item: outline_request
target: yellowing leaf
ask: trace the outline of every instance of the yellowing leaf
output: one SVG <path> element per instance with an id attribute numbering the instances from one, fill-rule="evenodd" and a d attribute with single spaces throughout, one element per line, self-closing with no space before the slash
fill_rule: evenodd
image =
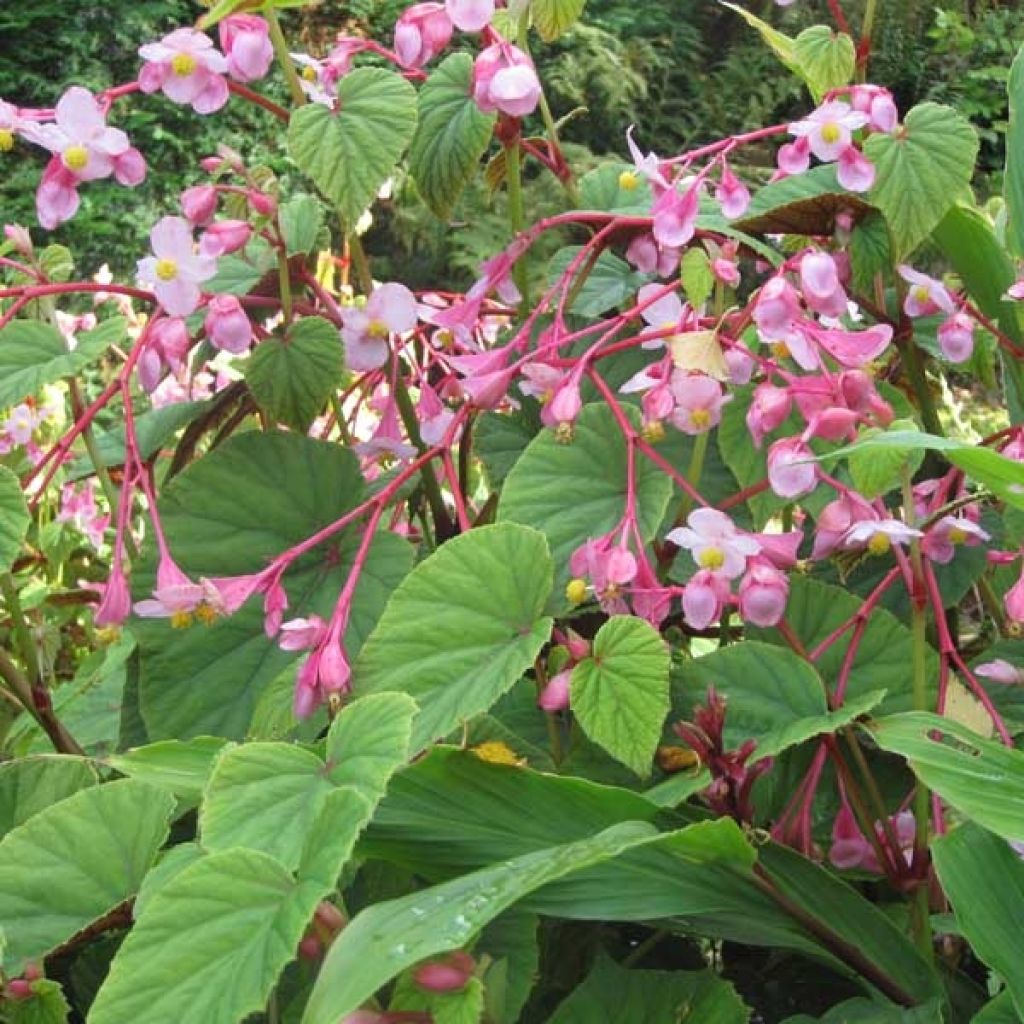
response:
<path id="1" fill-rule="evenodd" d="M 672 356 L 673 364 L 679 369 L 702 372 L 720 381 L 727 381 L 730 376 L 722 348 L 715 331 L 705 330 L 678 334 L 667 339 Z"/>
<path id="2" fill-rule="evenodd" d="M 965 685 L 955 678 L 950 678 L 943 715 L 947 719 L 959 723 L 982 737 L 989 738 L 994 735 L 994 723 L 984 706 L 968 689 Z"/>

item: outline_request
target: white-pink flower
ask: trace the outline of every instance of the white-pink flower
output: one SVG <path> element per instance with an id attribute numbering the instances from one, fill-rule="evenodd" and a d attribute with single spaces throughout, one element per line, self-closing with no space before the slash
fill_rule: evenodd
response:
<path id="1" fill-rule="evenodd" d="M 811 250 L 803 255 L 800 262 L 800 275 L 801 289 L 806 303 L 812 310 L 821 315 L 833 318 L 841 317 L 847 311 L 848 299 L 840 281 L 838 268 L 832 256 L 826 252 Z"/>
<path id="2" fill-rule="evenodd" d="M 853 525 L 842 538 L 841 546 L 847 549 L 857 549 L 864 548 L 873 555 L 880 555 L 889 552 L 894 544 L 906 544 L 915 539 L 924 536 L 920 530 L 908 526 L 901 521 L 893 519 L 865 520 Z"/>
<path id="3" fill-rule="evenodd" d="M 944 285 L 936 279 L 917 271 L 907 265 L 901 265 L 897 268 L 901 278 L 910 285 L 902 308 L 906 315 L 912 317 L 930 316 L 942 311 L 952 316 L 955 310 L 953 299 Z"/>
<path id="4" fill-rule="evenodd" d="M 511 117 L 523 118 L 535 110 L 540 100 L 541 86 L 531 58 L 520 49 L 508 43 L 494 43 L 479 53 L 474 63 L 472 81 L 473 98 L 482 112 L 489 113 L 499 111 Z"/>
<path id="5" fill-rule="evenodd" d="M 230 94 L 224 75 L 229 69 L 228 59 L 214 48 L 213 41 L 202 32 L 187 27 L 172 31 L 158 42 L 143 45 L 138 52 L 145 62 L 139 76 L 139 86 L 145 94 L 161 91 L 173 102 L 191 106 L 198 114 L 209 114 L 223 107 Z"/>
<path id="6" fill-rule="evenodd" d="M 760 553 L 760 544 L 754 537 L 740 531 L 726 514 L 713 508 L 700 508 L 689 513 L 686 527 L 678 527 L 666 534 L 666 539 L 681 548 L 689 550 L 698 567 L 721 575 L 729 579 L 737 578 L 745 571 L 748 558 Z"/>
<path id="7" fill-rule="evenodd" d="M 394 39 L 395 50 L 403 66 L 409 68 L 420 68 L 442 52 L 450 42 L 453 31 L 453 24 L 444 4 L 436 2 L 425 2 L 415 4 L 404 11 L 396 23 Z"/>
<path id="8" fill-rule="evenodd" d="M 228 73 L 239 82 L 251 82 L 262 78 L 267 74 L 274 57 L 273 48 L 269 35 L 269 26 L 265 19 L 257 15 L 241 13 L 229 16 L 219 23 L 219 35 L 221 46 L 226 56 Z"/>
<path id="9" fill-rule="evenodd" d="M 390 335 L 403 333 L 415 327 L 418 319 L 418 307 L 414 294 L 402 284 L 388 283 L 375 288 L 363 308 L 353 307 L 343 310 L 343 325 L 341 333 L 345 346 L 346 365 L 352 370 L 367 371 L 379 368 L 386 363 L 390 351 L 388 341 Z"/>
<path id="10" fill-rule="evenodd" d="M 214 276 L 216 269 L 216 260 L 212 257 L 201 255 L 196 252 L 191 226 L 184 218 L 165 216 L 155 225 L 150 234 L 153 255 L 138 261 L 138 277 L 141 282 L 151 284 L 159 302 L 167 312 L 175 316 L 188 316 L 199 306 L 201 295 L 200 284 Z"/>
<path id="11" fill-rule="evenodd" d="M 957 312 L 943 322 L 939 327 L 937 333 L 937 339 L 942 353 L 950 362 L 959 363 L 967 361 L 972 356 L 974 345 L 974 321 L 966 312 Z"/>
<path id="12" fill-rule="evenodd" d="M 466 32 L 479 32 L 491 22 L 495 12 L 495 5 L 494 0 L 446 0 L 445 6 L 452 23 L 460 30 Z"/>
<path id="13" fill-rule="evenodd" d="M 848 103 L 840 100 L 832 100 L 824 103 L 804 119 L 789 125 L 789 132 L 798 138 L 806 138 L 811 153 L 823 162 L 831 162 L 839 159 L 840 155 L 852 145 L 852 133 L 868 124 L 869 118 L 864 112 L 853 110 Z"/>
<path id="14" fill-rule="evenodd" d="M 769 482 L 772 490 L 776 495 L 786 498 L 795 498 L 809 493 L 814 489 L 817 479 L 817 467 L 814 461 L 814 453 L 804 442 L 795 438 L 783 438 L 772 445 L 768 452 L 767 463 Z"/>
<path id="15" fill-rule="evenodd" d="M 670 422 L 685 434 L 694 435 L 706 433 L 719 423 L 723 405 L 732 397 L 724 395 L 721 384 L 716 380 L 701 374 L 690 374 L 676 370 L 672 375 L 671 388 L 676 404 L 669 417 Z"/>

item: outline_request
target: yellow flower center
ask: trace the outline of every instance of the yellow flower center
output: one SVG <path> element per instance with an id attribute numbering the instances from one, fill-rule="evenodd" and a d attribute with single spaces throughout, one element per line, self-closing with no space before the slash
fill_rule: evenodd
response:
<path id="1" fill-rule="evenodd" d="M 710 411 L 704 408 L 699 408 L 691 411 L 690 417 L 694 426 L 702 430 L 708 428 L 711 422 L 712 417 Z"/>
<path id="2" fill-rule="evenodd" d="M 930 302 L 930 292 L 928 287 L 924 285 L 918 285 L 913 290 L 914 297 L 919 303 L 924 304 Z"/>
<path id="3" fill-rule="evenodd" d="M 175 260 L 168 258 L 162 258 L 157 260 L 155 269 L 157 277 L 162 281 L 168 282 L 173 280 L 177 277 L 178 271 L 178 266 Z"/>
<path id="4" fill-rule="evenodd" d="M 714 547 L 707 547 L 698 556 L 697 561 L 701 568 L 715 571 L 721 569 L 725 561 L 725 554 L 720 548 Z"/>
<path id="5" fill-rule="evenodd" d="M 567 584 L 565 593 L 568 601 L 574 605 L 578 605 L 586 601 L 588 589 L 586 581 L 580 578 L 574 578 Z"/>
<path id="6" fill-rule="evenodd" d="M 959 527 L 954 527 L 949 530 L 948 537 L 949 541 L 953 544 L 956 545 L 964 543 L 967 539 L 968 535 L 966 531 Z"/>
<path id="7" fill-rule="evenodd" d="M 772 344 L 771 347 L 772 354 L 778 359 L 787 359 L 790 355 L 790 351 L 788 347 L 785 343 L 780 341 Z"/>
<path id="8" fill-rule="evenodd" d="M 572 443 L 574 436 L 573 424 L 566 422 L 561 422 L 556 427 L 554 433 L 556 443 L 564 445 Z"/>
<path id="9" fill-rule="evenodd" d="M 219 618 L 219 614 L 216 608 L 204 601 L 196 608 L 195 613 L 196 618 L 205 625 L 211 625 Z"/>
<path id="10" fill-rule="evenodd" d="M 89 157 L 88 151 L 86 147 L 80 144 L 76 144 L 67 147 L 63 152 L 62 157 L 63 162 L 66 168 L 72 171 L 81 171 L 86 167 Z"/>
<path id="11" fill-rule="evenodd" d="M 193 614 L 188 611 L 182 610 L 173 613 L 170 617 L 170 624 L 172 628 L 177 629 L 187 628 L 193 624 Z"/>
<path id="12" fill-rule="evenodd" d="M 305 66 L 301 73 L 301 77 L 308 82 L 312 83 L 317 81 L 318 76 L 316 68 L 312 66 Z"/>
<path id="13" fill-rule="evenodd" d="M 6 152 L 11 150 L 14 145 L 14 136 L 13 132 L 7 129 L 0 129 L 0 152 Z"/>
<path id="14" fill-rule="evenodd" d="M 837 143 L 840 139 L 842 135 L 842 131 L 839 125 L 834 122 L 826 122 L 821 129 L 821 138 L 827 144 L 831 145 Z"/>
<path id="15" fill-rule="evenodd" d="M 379 320 L 372 320 L 367 327 L 367 335 L 371 338 L 380 339 L 387 338 L 390 332 L 385 324 Z"/>
<path id="16" fill-rule="evenodd" d="M 174 55 L 170 62 L 171 68 L 174 74 L 178 76 L 185 77 L 192 74 L 197 69 L 197 60 L 193 55 L 186 53 L 179 53 Z"/>
<path id="17" fill-rule="evenodd" d="M 879 556 L 888 553 L 891 549 L 892 545 L 890 537 L 886 534 L 881 532 L 876 532 L 870 539 L 867 545 L 867 549 L 872 555 Z"/>
<path id="18" fill-rule="evenodd" d="M 664 426 L 661 421 L 651 421 L 643 426 L 641 433 L 643 440 L 650 444 L 657 444 L 664 440 L 666 434 Z"/>
<path id="19" fill-rule="evenodd" d="M 639 186 L 639 177 L 635 172 L 627 170 L 622 172 L 619 176 L 618 181 L 620 189 L 627 191 L 633 191 Z"/>

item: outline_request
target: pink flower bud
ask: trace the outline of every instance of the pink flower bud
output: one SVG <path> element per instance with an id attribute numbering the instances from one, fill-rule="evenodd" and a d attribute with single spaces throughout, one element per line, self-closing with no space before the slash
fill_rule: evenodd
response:
<path id="1" fill-rule="evenodd" d="M 4 235 L 11 242 L 14 247 L 15 251 L 24 256 L 31 259 L 34 253 L 33 246 L 29 232 L 25 227 L 15 224 L 6 224 L 4 227 Z"/>
<path id="2" fill-rule="evenodd" d="M 538 707 L 545 711 L 552 713 L 568 709 L 570 700 L 570 685 L 572 673 L 571 669 L 567 669 L 550 678 L 538 697 Z"/>
<path id="3" fill-rule="evenodd" d="M 413 979 L 416 985 L 425 990 L 433 992 L 451 992 L 463 989 L 473 975 L 476 965 L 471 955 L 463 951 L 456 951 L 443 959 L 420 965 L 413 972 Z"/>
<path id="4" fill-rule="evenodd" d="M 589 656 L 591 650 L 589 641 L 571 629 L 566 629 L 566 635 L 565 644 L 573 661 L 580 661 Z"/>
<path id="5" fill-rule="evenodd" d="M 7 998 L 13 1002 L 18 1002 L 27 1000 L 31 998 L 33 994 L 31 984 L 28 980 L 17 978 L 8 982 L 5 993 Z"/>
<path id="6" fill-rule="evenodd" d="M 351 669 L 339 642 L 329 637 L 321 649 L 318 674 L 319 683 L 327 693 L 345 693 L 350 689 Z"/>
<path id="7" fill-rule="evenodd" d="M 23 978 L 30 982 L 41 979 L 44 975 L 42 968 L 37 962 L 30 962 L 25 964 L 22 974 Z"/>
<path id="8" fill-rule="evenodd" d="M 849 146 L 839 155 L 837 163 L 837 177 L 840 185 L 849 191 L 861 193 L 869 191 L 874 183 L 875 177 L 875 166 L 854 146 Z"/>
<path id="9" fill-rule="evenodd" d="M 943 322 L 938 328 L 937 337 L 942 353 L 951 363 L 963 363 L 970 358 L 974 347 L 974 322 L 970 316 L 963 312 L 958 312 Z"/>
<path id="10" fill-rule="evenodd" d="M 494 0 L 446 0 L 446 7 L 447 13 L 455 27 L 465 32 L 476 32 L 480 31 L 489 24 L 494 15 L 495 9 Z"/>
<path id="11" fill-rule="evenodd" d="M 541 86 L 530 57 L 518 48 L 508 43 L 490 45 L 478 55 L 473 67 L 472 90 L 474 99 L 481 111 L 488 113 L 499 111 L 512 117 L 520 118 L 528 115 L 536 109 L 541 95 Z"/>
<path id="12" fill-rule="evenodd" d="M 248 351 L 253 338 L 252 325 L 238 298 L 232 295 L 215 295 L 209 301 L 204 326 L 208 338 L 215 347 L 233 354 L 238 354 Z"/>
<path id="13" fill-rule="evenodd" d="M 200 251 L 202 255 L 216 257 L 238 251 L 246 245 L 251 235 L 251 227 L 247 222 L 236 220 L 224 220 L 212 224 L 205 230 L 200 241 Z"/>
<path id="14" fill-rule="evenodd" d="M 344 914 L 332 903 L 322 900 L 318 905 L 314 915 L 315 921 L 332 934 L 337 934 L 347 925 L 348 921 Z"/>
<path id="15" fill-rule="evenodd" d="M 269 26 L 263 18 L 253 14 L 232 14 L 219 23 L 219 33 L 221 48 L 227 58 L 227 70 L 231 77 L 240 82 L 250 82 L 263 78 L 267 73 L 274 58 L 273 48 L 269 35 Z"/>
<path id="16" fill-rule="evenodd" d="M 760 627 L 765 628 L 777 625 L 784 615 L 789 591 L 789 583 L 785 574 L 766 561 L 756 558 L 751 563 L 739 586 L 739 611 L 744 620 Z"/>
<path id="17" fill-rule="evenodd" d="M 741 279 L 739 269 L 733 260 L 723 258 L 719 258 L 712 261 L 711 268 L 715 278 L 730 287 L 735 287 L 739 285 Z"/>
<path id="18" fill-rule="evenodd" d="M 720 619 L 729 593 L 729 582 L 708 569 L 700 569 L 683 588 L 682 604 L 685 620 L 694 629 L 705 629 Z"/>
<path id="19" fill-rule="evenodd" d="M 129 586 L 120 562 L 115 562 L 108 580 L 103 589 L 102 599 L 94 614 L 94 624 L 99 627 L 119 626 L 126 620 L 131 610 L 131 598 Z"/>
<path id="20" fill-rule="evenodd" d="M 299 955 L 304 959 L 308 961 L 315 962 L 319 961 L 323 955 L 324 950 L 322 944 L 316 935 L 308 934 L 301 939 L 299 946 Z"/>
<path id="21" fill-rule="evenodd" d="M 181 207 L 185 216 L 194 226 L 205 226 L 212 221 L 216 211 L 218 199 L 216 189 L 211 185 L 197 185 L 184 190 L 181 195 Z"/>
<path id="22" fill-rule="evenodd" d="M 433 59 L 447 47 L 451 39 L 454 27 L 447 11 L 442 3 L 426 2 L 415 4 L 404 11 L 399 18 L 395 28 L 395 50 L 403 66 L 409 68 L 420 68 Z"/>
<path id="23" fill-rule="evenodd" d="M 214 173 L 219 170 L 223 162 L 221 158 L 217 156 L 209 156 L 201 159 L 199 163 L 201 168 L 207 173 Z"/>
<path id="24" fill-rule="evenodd" d="M 572 424 L 582 409 L 582 401 L 578 385 L 570 381 L 560 387 L 552 399 L 547 410 L 555 424 Z"/>
<path id="25" fill-rule="evenodd" d="M 817 467 L 814 461 L 814 454 L 809 447 L 798 439 L 785 438 L 774 443 L 769 450 L 767 459 L 769 482 L 774 493 L 783 498 L 795 498 L 809 493 L 815 488 L 817 477 Z"/>
<path id="26" fill-rule="evenodd" d="M 248 204 L 258 213 L 265 216 L 273 216 L 277 210 L 277 202 L 273 195 L 254 189 L 248 189 L 245 194 Z"/>
<path id="27" fill-rule="evenodd" d="M 715 197 L 720 205 L 723 215 L 729 219 L 736 219 L 745 213 L 750 203 L 750 194 L 748 189 L 735 175 L 726 162 L 722 170 L 720 182 L 716 190 Z"/>
<path id="28" fill-rule="evenodd" d="M 746 424 L 758 447 L 762 445 L 765 435 L 777 429 L 789 416 L 792 406 L 792 397 L 790 391 L 763 382 L 756 389 L 746 416 Z"/>
<path id="29" fill-rule="evenodd" d="M 1008 615 L 1013 622 L 1024 624 L 1024 573 L 1018 581 L 1006 594 L 1004 598 L 1005 607 Z"/>
<path id="30" fill-rule="evenodd" d="M 831 317 L 840 317 L 846 312 L 848 300 L 840 282 L 838 270 L 831 256 L 825 252 L 809 251 L 801 258 L 800 269 L 801 288 L 805 301 L 810 308 L 821 315 Z"/>

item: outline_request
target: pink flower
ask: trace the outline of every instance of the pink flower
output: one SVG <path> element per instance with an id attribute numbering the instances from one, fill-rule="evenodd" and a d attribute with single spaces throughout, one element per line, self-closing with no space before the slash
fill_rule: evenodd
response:
<path id="1" fill-rule="evenodd" d="M 685 620 L 692 627 L 699 630 L 707 628 L 720 619 L 730 594 L 729 582 L 722 574 L 703 568 L 695 574 L 683 588 L 682 605 Z"/>
<path id="2" fill-rule="evenodd" d="M 227 58 L 227 72 L 236 80 L 244 83 L 258 80 L 266 75 L 274 58 L 274 51 L 269 35 L 269 26 L 263 18 L 253 14 L 232 14 L 219 23 L 219 36 L 221 47 Z"/>
<path id="3" fill-rule="evenodd" d="M 137 365 L 137 372 L 141 386 L 149 393 L 153 392 L 160 382 L 166 368 L 170 368 L 172 372 L 177 372 L 183 364 L 190 346 L 190 339 L 185 321 L 179 317 L 161 319 L 155 322 L 148 332 L 145 346 Z"/>
<path id="4" fill-rule="evenodd" d="M 214 295 L 209 301 L 204 326 L 207 337 L 216 348 L 234 354 L 241 354 L 250 348 L 253 336 L 252 325 L 239 300 L 235 295 Z"/>
<path id="5" fill-rule="evenodd" d="M 537 703 L 539 708 L 550 713 L 561 711 L 569 708 L 570 688 L 572 669 L 567 669 L 550 678 L 538 697 Z"/>
<path id="6" fill-rule="evenodd" d="M 582 400 L 578 383 L 571 378 L 557 390 L 549 403 L 544 408 L 542 416 L 546 414 L 551 419 L 551 425 L 557 427 L 574 423 L 582 408 Z"/>
<path id="7" fill-rule="evenodd" d="M 143 45 L 138 52 L 145 62 L 139 76 L 139 86 L 144 93 L 162 91 L 172 102 L 191 106 L 198 114 L 209 114 L 223 107 L 229 97 L 228 85 L 223 76 L 229 67 L 228 59 L 214 49 L 213 41 L 201 32 L 187 27 L 172 31 L 158 42 Z"/>
<path id="8" fill-rule="evenodd" d="M 973 671 L 976 676 L 1006 685 L 1018 685 L 1024 682 L 1024 673 L 1016 666 L 1002 659 L 995 659 L 989 662 L 975 665 Z"/>
<path id="9" fill-rule="evenodd" d="M 30 259 L 34 257 L 34 250 L 29 230 L 22 226 L 17 224 L 4 224 L 4 236 L 13 246 L 16 252 Z"/>
<path id="10" fill-rule="evenodd" d="M 422 964 L 415 969 L 412 975 L 414 983 L 420 988 L 432 992 L 452 992 L 462 990 L 473 976 L 476 966 L 474 959 L 466 951 L 456 951 L 441 959 Z"/>
<path id="11" fill-rule="evenodd" d="M 866 520 L 853 524 L 840 541 L 843 548 L 850 549 L 864 548 L 873 555 L 881 555 L 889 552 L 894 544 L 906 544 L 915 539 L 924 536 L 920 530 L 910 527 L 896 519 L 881 519 L 879 520 Z"/>
<path id="12" fill-rule="evenodd" d="M 869 191 L 874 184 L 875 176 L 875 166 L 853 145 L 846 147 L 840 154 L 837 163 L 837 179 L 840 185 L 849 191 L 861 193 Z"/>
<path id="13" fill-rule="evenodd" d="M 278 644 L 282 650 L 291 651 L 308 650 L 318 645 L 326 633 L 327 625 L 319 616 L 312 614 L 307 618 L 297 618 L 281 623 Z"/>
<path id="14" fill-rule="evenodd" d="M 715 197 L 721 208 L 723 215 L 729 219 L 734 219 L 744 215 L 750 203 L 750 194 L 748 189 L 734 174 L 728 164 L 723 162 L 722 170 L 719 184 L 716 189 Z"/>
<path id="15" fill-rule="evenodd" d="M 869 115 L 869 127 L 873 130 L 891 134 L 898 125 L 898 111 L 890 91 L 874 85 L 858 85 L 853 88 L 850 98 L 853 109 Z"/>
<path id="16" fill-rule="evenodd" d="M 737 287 L 741 279 L 739 268 L 734 260 L 723 258 L 715 258 L 711 264 L 711 270 L 716 279 L 731 287 Z"/>
<path id="17" fill-rule="evenodd" d="M 784 438 L 774 443 L 768 451 L 767 461 L 769 482 L 773 492 L 781 498 L 794 498 L 810 493 L 814 489 L 817 479 L 817 468 L 812 450 L 801 440 L 792 438 Z"/>
<path id="18" fill-rule="evenodd" d="M 302 719 L 307 717 L 332 694 L 347 692 L 350 686 L 351 670 L 339 639 L 329 627 L 298 671 L 293 709 L 297 718 Z"/>
<path id="19" fill-rule="evenodd" d="M 651 283 L 641 287 L 637 294 L 637 305 L 643 307 L 640 311 L 640 315 L 647 324 L 658 330 L 682 330 L 691 311 L 688 305 L 684 304 L 677 291 L 673 290 L 666 293 L 664 284 Z M 665 339 L 653 339 L 642 344 L 643 349 L 664 348 Z"/>
<path id="20" fill-rule="evenodd" d="M 694 236 L 699 205 L 699 193 L 702 182 L 699 178 L 689 186 L 682 194 L 675 185 L 671 185 L 661 193 L 652 206 L 652 232 L 655 239 L 662 246 L 674 248 L 685 246 Z"/>
<path id="21" fill-rule="evenodd" d="M 880 356 L 890 344 L 893 336 L 893 328 L 888 324 L 876 324 L 864 330 L 852 331 L 841 328 L 824 328 L 808 323 L 800 325 L 800 331 L 806 339 L 811 340 L 826 351 L 842 366 L 856 369 L 864 366 Z"/>
<path id="22" fill-rule="evenodd" d="M 0 99 L 0 152 L 8 152 L 13 148 L 16 135 L 20 134 L 23 128 L 28 122 L 23 122 L 19 116 L 17 107 Z"/>
<path id="23" fill-rule="evenodd" d="M 98 628 L 120 626 L 127 618 L 131 610 L 131 600 L 128 582 L 120 562 L 116 560 L 111 569 L 110 577 L 103 586 L 101 600 L 94 614 L 93 621 Z"/>
<path id="24" fill-rule="evenodd" d="M 901 277 L 910 285 L 903 306 L 904 313 L 911 317 L 930 316 L 941 311 L 951 315 L 955 312 L 954 303 L 948 291 L 940 281 L 918 272 L 908 265 L 901 265 L 897 268 Z"/>
<path id="25" fill-rule="evenodd" d="M 212 221 L 216 211 L 218 199 L 216 189 L 211 185 L 197 185 L 184 190 L 181 194 L 180 201 L 183 214 L 190 223 L 196 226 L 203 227 Z"/>
<path id="26" fill-rule="evenodd" d="M 957 546 L 975 547 L 991 539 L 989 534 L 975 522 L 965 516 L 956 516 L 948 515 L 936 522 L 927 532 L 922 542 L 922 549 L 926 556 L 938 564 L 946 564 L 952 561 Z"/>
<path id="27" fill-rule="evenodd" d="M 453 31 L 453 24 L 444 5 L 436 2 L 416 3 L 405 10 L 399 18 L 395 28 L 395 50 L 403 66 L 409 68 L 421 68 L 444 50 L 450 42 Z"/>
<path id="28" fill-rule="evenodd" d="M 634 140 L 633 135 L 635 126 L 631 124 L 627 131 L 627 144 L 637 173 L 652 184 L 663 189 L 670 188 L 669 183 L 660 170 L 660 161 L 656 154 L 652 151 L 644 155 Z"/>
<path id="29" fill-rule="evenodd" d="M 361 442 L 352 447 L 361 456 L 369 459 L 390 458 L 405 460 L 416 454 L 416 448 L 403 439 L 398 417 L 396 404 L 393 399 L 388 399 L 375 432 L 369 441 Z"/>
<path id="30" fill-rule="evenodd" d="M 379 368 L 387 362 L 390 351 L 388 340 L 392 334 L 400 334 L 413 329 L 418 321 L 418 308 L 414 294 L 402 284 L 388 283 L 375 288 L 363 308 L 351 307 L 343 310 L 343 325 L 341 333 L 345 346 L 346 365 L 352 370 L 367 371 Z"/>
<path id="31" fill-rule="evenodd" d="M 676 404 L 674 411 L 669 415 L 670 422 L 684 433 L 691 435 L 706 433 L 720 422 L 722 407 L 732 396 L 724 396 L 720 382 L 706 376 L 677 371 L 672 374 L 671 388 Z"/>
<path id="32" fill-rule="evenodd" d="M 152 598 L 137 602 L 134 607 L 135 614 L 145 618 L 169 618 L 172 626 L 178 628 L 190 626 L 196 616 L 205 622 L 210 622 L 224 613 L 221 597 L 215 586 L 206 579 L 195 584 L 168 556 L 161 557 L 157 573 L 157 583 Z"/>
<path id="33" fill-rule="evenodd" d="M 957 312 L 943 322 L 938 328 L 937 337 L 941 351 L 950 362 L 961 363 L 969 359 L 972 355 L 974 344 L 974 321 L 967 313 Z"/>
<path id="34" fill-rule="evenodd" d="M 747 566 L 747 559 L 759 553 L 760 545 L 755 538 L 738 530 L 732 520 L 724 513 L 712 508 L 700 508 L 689 513 L 686 527 L 678 527 L 666 534 L 666 539 L 681 548 L 688 550 L 699 568 L 719 574 L 727 579 L 734 579 L 742 575 Z"/>
<path id="35" fill-rule="evenodd" d="M 448 357 L 448 362 L 466 377 L 460 382 L 463 389 L 478 409 L 491 409 L 499 405 L 506 395 L 515 373 L 514 369 L 506 367 L 508 353 L 504 348 L 469 355 Z"/>
<path id="36" fill-rule="evenodd" d="M 479 53 L 474 63 L 472 83 L 473 98 L 482 112 L 487 113 L 499 111 L 511 117 L 523 118 L 536 110 L 541 94 L 541 87 L 532 61 L 528 55 L 513 45 L 504 42 L 491 45 Z"/>
<path id="37" fill-rule="evenodd" d="M 199 249 L 202 255 L 214 258 L 235 252 L 243 248 L 248 242 L 252 232 L 251 226 L 247 222 L 240 220 L 229 219 L 215 222 L 205 229 L 201 237 Z"/>
<path id="38" fill-rule="evenodd" d="M 746 424 L 757 446 L 762 446 L 766 434 L 770 433 L 783 424 L 789 416 L 792 406 L 792 394 L 788 389 L 780 388 L 765 382 L 757 386 L 746 415 Z"/>
<path id="39" fill-rule="evenodd" d="M 95 481 L 91 480 L 79 489 L 73 484 L 67 484 L 62 488 L 61 507 L 57 517 L 58 521 L 71 523 L 88 538 L 93 545 L 98 547 L 102 544 L 106 530 L 110 522 L 110 516 L 101 514 L 96 504 L 95 495 Z"/>
<path id="40" fill-rule="evenodd" d="M 454 419 L 454 413 L 442 403 L 437 392 L 424 380 L 420 385 L 420 399 L 417 406 L 417 415 L 420 425 L 420 433 L 424 442 L 429 445 L 436 445 L 441 443 L 448 431 Z"/>
<path id="41" fill-rule="evenodd" d="M 589 539 L 574 551 L 570 559 L 570 570 L 575 577 L 589 578 L 604 610 L 609 614 L 625 614 L 628 610 L 620 597 L 622 587 L 632 582 L 638 571 L 638 564 L 634 555 L 626 548 L 613 542 L 611 534 L 597 540 Z"/>
<path id="42" fill-rule="evenodd" d="M 814 543 L 811 558 L 817 560 L 825 557 L 838 548 L 844 536 L 854 523 L 864 520 L 878 520 L 877 515 L 868 501 L 851 492 L 844 492 L 839 498 L 825 506 L 818 517 Z"/>
<path id="43" fill-rule="evenodd" d="M 640 558 L 637 572 L 632 584 L 631 599 L 634 614 L 644 619 L 658 629 L 671 610 L 672 589 L 662 585 L 646 558 Z"/>
<path id="44" fill-rule="evenodd" d="M 3 431 L 15 445 L 23 446 L 29 443 L 38 424 L 38 419 L 31 407 L 23 403 L 12 408 L 2 427 Z"/>
<path id="45" fill-rule="evenodd" d="M 1024 573 L 1023 573 L 1011 589 L 1007 591 L 1004 597 L 1004 603 L 1008 615 L 1013 622 L 1024 624 Z"/>
<path id="46" fill-rule="evenodd" d="M 789 584 L 786 574 L 764 559 L 759 557 L 752 560 L 740 584 L 738 593 L 740 615 L 746 621 L 763 628 L 776 626 L 784 615 L 789 592 Z"/>
<path id="47" fill-rule="evenodd" d="M 777 163 L 781 172 L 786 175 L 798 175 L 807 171 L 810 164 L 810 146 L 809 139 L 805 137 L 798 137 L 794 142 L 783 145 L 779 150 L 777 156 Z"/>
<path id="48" fill-rule="evenodd" d="M 841 870 L 859 869 L 880 871 L 874 851 L 870 843 L 863 835 L 851 810 L 844 804 L 834 819 L 832 833 L 832 842 L 829 852 L 829 860 L 833 866 Z"/>
<path id="49" fill-rule="evenodd" d="M 1017 279 L 1014 284 L 1009 287 L 1003 298 L 1017 301 L 1024 300 L 1024 277 Z"/>
<path id="50" fill-rule="evenodd" d="M 840 317 L 847 312 L 848 299 L 839 278 L 838 268 L 829 253 L 811 250 L 805 253 L 800 262 L 800 274 L 801 290 L 805 301 L 809 308 L 821 315 L 833 318 Z"/>
<path id="51" fill-rule="evenodd" d="M 803 539 L 803 534 L 801 530 L 793 530 L 782 533 L 758 533 L 750 535 L 760 544 L 759 558 L 765 560 L 776 568 L 781 569 L 790 569 L 795 565 L 798 559 L 798 551 Z"/>
<path id="52" fill-rule="evenodd" d="M 495 5 L 494 0 L 446 0 L 445 6 L 449 17 L 454 26 L 465 32 L 479 32 L 491 22 L 495 12 Z"/>
<path id="53" fill-rule="evenodd" d="M 752 317 L 761 340 L 768 343 L 779 342 L 787 343 L 795 332 L 795 325 L 801 314 L 801 309 L 799 296 L 795 289 L 784 276 L 779 275 L 769 280 L 761 289 L 752 313 Z"/>
<path id="54" fill-rule="evenodd" d="M 678 269 L 680 258 L 680 251 L 676 248 L 659 245 L 652 233 L 641 233 L 634 236 L 626 250 L 626 259 L 642 273 L 655 274 L 659 277 L 670 277 Z"/>
<path id="55" fill-rule="evenodd" d="M 863 112 L 854 110 L 845 101 L 831 100 L 824 103 L 803 120 L 789 125 L 789 132 L 798 138 L 806 138 L 811 152 L 822 162 L 836 161 L 852 144 L 852 133 L 868 123 L 869 117 Z"/>
<path id="56" fill-rule="evenodd" d="M 150 235 L 154 255 L 140 260 L 138 264 L 138 277 L 141 282 L 151 283 L 158 300 L 167 312 L 176 316 L 188 316 L 198 307 L 201 296 L 200 284 L 212 277 L 217 270 L 214 258 L 196 253 L 191 227 L 184 218 L 165 216 L 155 225 Z"/>

